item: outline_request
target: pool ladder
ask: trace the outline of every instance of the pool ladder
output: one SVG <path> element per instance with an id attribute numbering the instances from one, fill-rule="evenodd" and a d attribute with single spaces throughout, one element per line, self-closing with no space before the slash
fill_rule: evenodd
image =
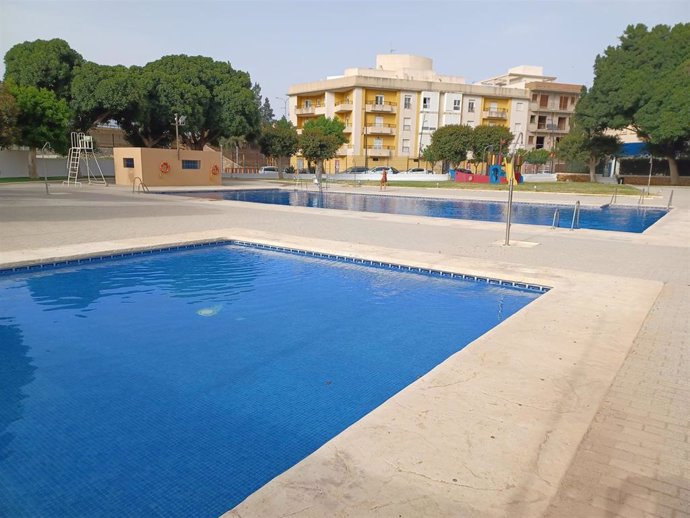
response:
<path id="1" fill-rule="evenodd" d="M 571 231 L 575 229 L 575 228 L 579 228 L 580 208 L 580 201 L 578 200 L 575 205 L 575 207 L 572 220 L 570 229 Z"/>
<path id="2" fill-rule="evenodd" d="M 147 186 L 143 181 L 141 177 L 135 176 L 133 182 L 132 192 L 146 192 L 146 193 L 150 192 L 148 187 Z M 137 187 L 137 179 L 139 183 Z"/>
<path id="3" fill-rule="evenodd" d="M 555 228 L 559 226 L 560 220 L 560 209 L 556 207 L 554 214 L 552 222 L 552 228 Z"/>

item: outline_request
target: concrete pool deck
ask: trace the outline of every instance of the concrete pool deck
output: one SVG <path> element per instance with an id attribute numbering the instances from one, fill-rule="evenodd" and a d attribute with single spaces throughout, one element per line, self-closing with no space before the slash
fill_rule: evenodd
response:
<path id="1" fill-rule="evenodd" d="M 116 187 L 53 188 L 49 197 L 40 185 L 0 185 L 0 266 L 209 239 L 234 238 L 553 286 L 551 291 L 455 355 L 241 503 L 228 516 L 664 516 L 690 517 L 690 368 L 688 312 L 690 308 L 690 189 L 675 188 L 673 211 L 643 234 L 633 234 L 514 225 L 511 234 L 515 243 L 532 245 L 502 247 L 505 224 L 274 206 L 138 194 Z M 504 200 L 507 193 L 390 188 L 385 195 L 398 194 Z M 515 201 L 604 204 L 610 197 L 529 193 L 515 193 Z M 276 186 L 271 183 L 233 181 L 231 186 Z M 646 203 L 665 206 L 669 191 Z M 359 187 L 352 191 L 378 193 L 377 187 Z M 637 204 L 636 196 L 618 201 Z"/>

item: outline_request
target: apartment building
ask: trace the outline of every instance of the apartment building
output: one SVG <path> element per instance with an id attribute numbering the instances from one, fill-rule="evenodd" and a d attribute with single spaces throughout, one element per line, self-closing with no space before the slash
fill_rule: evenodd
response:
<path id="1" fill-rule="evenodd" d="M 343 74 L 319 81 L 294 85 L 288 91 L 290 118 L 300 133 L 306 121 L 321 115 L 342 120 L 350 140 L 339 149 L 335 158 L 325 164 L 326 171 L 332 173 L 339 172 L 353 166 L 375 167 L 379 165 L 388 165 L 403 170 L 421 165 L 421 153 L 430 143 L 433 132 L 439 127 L 451 124 L 484 125 L 498 125 L 508 127 L 516 135 L 520 135 L 519 142 L 527 148 L 532 92 L 524 87 L 528 80 L 536 83 L 547 83 L 555 78 L 543 76 L 540 67 L 518 67 L 510 70 L 512 83 L 499 84 L 500 78 L 493 78 L 485 83 L 467 84 L 462 77 L 441 75 L 434 72 L 431 58 L 399 54 L 385 54 L 376 56 L 376 68 L 347 68 Z M 293 165 L 299 169 L 306 167 L 304 159 L 298 156 L 293 159 Z M 513 80 L 522 71 L 522 83 Z"/>
<path id="2" fill-rule="evenodd" d="M 561 138 L 569 133 L 571 128 L 571 120 L 574 114 L 575 108 L 583 87 L 581 85 L 538 81 L 540 82 L 530 82 L 525 85 L 530 94 L 529 115 L 529 123 L 527 131 L 526 149 L 553 149 Z"/>

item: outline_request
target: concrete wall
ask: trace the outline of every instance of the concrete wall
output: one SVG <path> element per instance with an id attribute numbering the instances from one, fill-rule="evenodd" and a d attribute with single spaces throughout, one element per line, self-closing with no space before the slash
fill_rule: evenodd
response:
<path id="1" fill-rule="evenodd" d="M 0 150 L 0 178 L 29 178 L 31 166 L 30 159 L 31 151 Z M 43 157 L 37 156 L 36 173 L 39 178 L 45 175 L 49 177 L 67 177 L 67 157 Z M 114 166 L 112 157 L 106 157 L 102 158 L 98 158 L 98 163 L 105 177 L 110 177 L 114 176 Z M 91 169 L 97 173 L 97 168 L 91 159 L 89 162 Z M 86 174 L 83 165 L 82 167 L 83 176 Z"/>
<path id="2" fill-rule="evenodd" d="M 220 171 L 220 158 L 218 152 L 210 151 L 180 150 L 178 159 L 177 151 L 173 149 L 139 148 L 114 148 L 114 159 L 116 184 L 131 186 L 135 177 L 139 177 L 148 186 L 221 186 L 221 174 L 212 175 L 212 170 L 215 165 Z M 200 169 L 182 169 L 182 160 L 200 161 Z M 166 173 L 161 172 L 161 166 L 164 162 L 169 165 L 170 171 Z M 125 158 L 133 160 L 133 167 L 125 167 Z"/>

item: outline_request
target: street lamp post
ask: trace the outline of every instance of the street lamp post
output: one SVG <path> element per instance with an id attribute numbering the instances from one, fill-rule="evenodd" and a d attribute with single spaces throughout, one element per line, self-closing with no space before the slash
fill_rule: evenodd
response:
<path id="1" fill-rule="evenodd" d="M 287 106 L 289 99 L 289 97 L 282 97 L 276 96 L 275 98 L 279 100 L 282 100 L 284 104 L 284 118 L 287 119 L 288 119 L 287 114 L 288 116 L 287 110 Z"/>
<path id="2" fill-rule="evenodd" d="M 178 116 L 176 112 L 174 115 L 174 120 L 176 135 L 176 139 L 177 157 L 178 161 L 180 160 L 179 139 L 179 132 L 178 127 L 185 125 L 186 116 Z"/>

